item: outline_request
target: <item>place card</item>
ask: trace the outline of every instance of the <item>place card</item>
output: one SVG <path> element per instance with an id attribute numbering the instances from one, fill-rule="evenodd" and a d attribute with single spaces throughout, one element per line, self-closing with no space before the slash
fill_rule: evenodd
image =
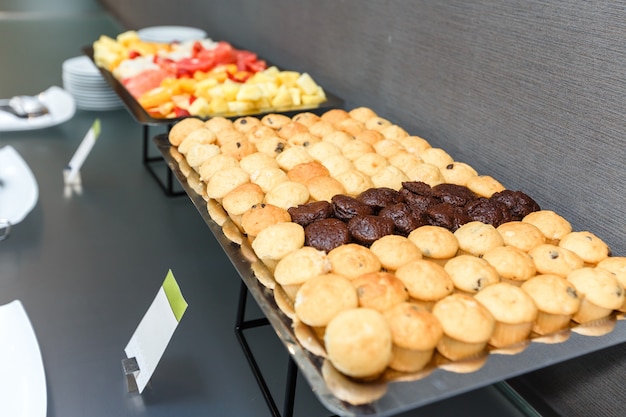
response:
<path id="1" fill-rule="evenodd" d="M 80 184 L 80 178 L 79 171 L 87 157 L 91 151 L 100 133 L 101 129 L 100 120 L 96 119 L 78 147 L 66 168 L 63 170 L 65 185 Z"/>
<path id="2" fill-rule="evenodd" d="M 169 270 L 165 279 L 155 298 L 131 338 L 125 349 L 127 359 L 122 361 L 127 376 L 132 377 L 133 381 L 129 380 L 129 391 L 136 389 L 139 393 L 143 392 L 159 362 L 188 305 L 184 298 L 171 270 Z"/>

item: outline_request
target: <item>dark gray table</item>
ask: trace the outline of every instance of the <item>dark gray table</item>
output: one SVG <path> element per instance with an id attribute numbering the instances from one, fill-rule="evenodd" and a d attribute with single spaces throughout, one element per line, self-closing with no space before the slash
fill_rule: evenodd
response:
<path id="1" fill-rule="evenodd" d="M 0 146 L 13 145 L 29 164 L 38 182 L 40 195 L 37 205 L 24 221 L 15 226 L 9 239 L 0 243 L 0 305 L 20 298 L 28 312 L 39 341 L 47 377 L 49 417 L 110 416 L 237 416 L 270 415 L 233 332 L 240 281 L 237 273 L 187 197 L 166 197 L 141 162 L 142 128 L 125 109 L 105 112 L 78 111 L 74 117 L 64 124 L 40 130 L 19 132 L 0 132 Z M 116 35 L 121 29 L 109 15 L 96 8 L 74 12 L 6 14 L 0 21 L 0 57 L 0 96 L 38 92 L 52 85 L 61 85 L 61 64 L 65 59 L 81 54 L 81 49 L 102 34 Z M 127 393 L 121 362 L 125 346 L 171 267 L 190 306 L 153 376 L 152 385 L 141 396 Z M 402 414 L 406 416 L 450 416 L 459 414 L 488 416 L 523 415 L 496 387 L 488 387 Z M 270 328 L 260 328 L 248 337 L 279 404 L 283 394 L 287 353 Z M 64 197 L 62 170 L 96 117 L 102 121 L 102 134 L 82 168 L 83 194 Z M 328 415 L 302 378 L 297 386 L 295 416 Z"/>

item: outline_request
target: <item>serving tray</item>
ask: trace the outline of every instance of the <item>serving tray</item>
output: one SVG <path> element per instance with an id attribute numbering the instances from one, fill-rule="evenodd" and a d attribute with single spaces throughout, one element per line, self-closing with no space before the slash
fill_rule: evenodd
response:
<path id="1" fill-rule="evenodd" d="M 120 98 L 124 105 L 139 124 L 146 125 L 171 125 L 185 117 L 175 118 L 156 118 L 150 115 L 129 92 L 119 80 L 109 71 L 101 67 L 97 67 L 106 81 Z M 245 116 L 261 116 L 271 113 L 279 113 L 289 115 L 301 112 L 308 111 L 322 112 L 328 109 L 342 107 L 343 105 L 343 100 L 328 91 L 324 89 L 327 100 L 323 103 L 307 105 L 280 107 L 251 110 L 246 112 L 238 112 L 218 113 L 212 114 L 208 117 L 215 117 L 219 116 L 229 118 L 233 118 Z M 82 51 L 95 63 L 94 56 L 94 51 L 92 46 L 85 46 Z"/>
<path id="2" fill-rule="evenodd" d="M 323 358 L 312 353 L 301 344 L 293 328 L 292 320 L 283 313 L 277 305 L 272 291 L 255 276 L 256 266 L 250 255 L 252 249 L 245 239 L 238 245 L 224 233 L 225 229 L 212 219 L 207 209 L 207 201 L 195 191 L 194 184 L 189 183 L 174 157 L 166 133 L 153 137 L 153 141 L 184 190 L 234 266 L 243 281 L 321 403 L 332 412 L 341 416 L 390 416 L 506 380 L 510 378 L 612 346 L 626 341 L 626 322 L 615 315 L 602 326 L 583 327 L 575 328 L 556 338 L 530 342 L 517 352 L 501 352 L 493 351 L 480 362 L 457 363 L 454 368 L 441 366 L 421 375 L 399 376 L 384 383 L 382 396 L 372 402 L 355 404 L 341 399 L 336 385 L 327 379 L 328 366 Z M 363 384 L 364 396 L 368 391 L 381 389 L 380 385 Z"/>

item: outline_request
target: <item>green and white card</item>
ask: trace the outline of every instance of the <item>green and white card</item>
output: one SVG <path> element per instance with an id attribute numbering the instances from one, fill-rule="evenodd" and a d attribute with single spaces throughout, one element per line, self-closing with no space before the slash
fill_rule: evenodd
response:
<path id="1" fill-rule="evenodd" d="M 153 302 L 139 324 L 125 349 L 126 357 L 136 359 L 139 370 L 133 373 L 140 394 L 147 385 L 180 321 L 186 310 L 188 305 L 184 298 L 171 270 L 169 270 L 167 275 Z"/>

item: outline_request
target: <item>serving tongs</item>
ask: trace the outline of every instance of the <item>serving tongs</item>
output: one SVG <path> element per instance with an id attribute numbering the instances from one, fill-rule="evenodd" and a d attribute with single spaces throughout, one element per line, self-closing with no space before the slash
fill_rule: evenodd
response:
<path id="1" fill-rule="evenodd" d="M 47 106 L 42 102 L 39 96 L 18 95 L 11 98 L 10 99 L 0 100 L 0 111 L 7 112 L 21 118 L 33 118 L 42 116 L 49 113 Z"/>

